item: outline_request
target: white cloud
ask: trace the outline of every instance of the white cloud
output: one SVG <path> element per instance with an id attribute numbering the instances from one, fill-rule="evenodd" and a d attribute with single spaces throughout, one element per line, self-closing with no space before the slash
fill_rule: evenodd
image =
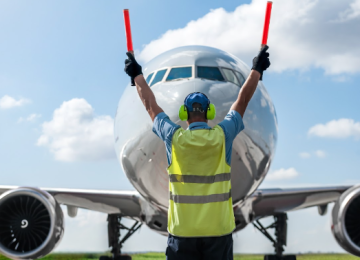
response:
<path id="1" fill-rule="evenodd" d="M 347 9 L 339 13 L 338 19 L 334 21 L 337 22 L 346 22 L 353 19 L 358 18 L 360 15 L 360 0 L 354 0 Z"/>
<path id="2" fill-rule="evenodd" d="M 32 122 L 36 120 L 36 119 L 41 117 L 41 115 L 40 114 L 36 114 L 34 113 L 25 118 L 21 117 L 19 118 L 18 123 L 25 122 L 23 121 Z"/>
<path id="3" fill-rule="evenodd" d="M 113 119 L 109 116 L 95 116 L 94 111 L 90 104 L 84 99 L 77 99 L 75 98 L 62 104 L 59 108 L 54 111 L 52 121 L 42 123 L 42 134 L 38 140 L 36 145 L 47 147 L 54 156 L 56 160 L 63 161 L 75 161 L 100 160 L 114 158 L 115 155 L 113 143 Z"/>
<path id="4" fill-rule="evenodd" d="M 356 122 L 352 119 L 351 119 L 341 118 L 343 119 L 329 121 L 328 123 L 324 124 L 318 124 L 310 128 L 308 132 L 308 135 L 313 136 L 333 138 L 341 138 L 354 137 L 359 140 L 360 136 L 360 122 Z"/>
<path id="5" fill-rule="evenodd" d="M 311 156 L 311 154 L 306 152 L 301 152 L 303 153 L 299 153 L 299 156 L 302 158 L 310 158 Z"/>
<path id="6" fill-rule="evenodd" d="M 1 98 L 0 99 L 0 109 L 9 109 L 15 107 L 19 107 L 24 105 L 30 103 L 30 100 L 22 98 L 21 98 L 18 100 L 14 99 L 14 98 L 7 95 L 6 95 Z"/>
<path id="7" fill-rule="evenodd" d="M 271 172 L 267 175 L 266 180 L 272 181 L 277 180 L 284 180 L 296 178 L 299 174 L 294 168 L 291 168 L 287 169 L 281 168 L 281 169 Z"/>
<path id="8" fill-rule="evenodd" d="M 320 150 L 316 150 L 318 151 L 315 151 L 315 155 L 319 158 L 325 158 L 326 156 L 326 155 L 325 151 Z"/>
<path id="9" fill-rule="evenodd" d="M 312 153 L 314 157 L 315 156 L 319 158 L 325 158 L 326 156 L 326 152 L 322 150 L 317 150 L 311 153 L 307 152 L 298 153 L 300 154 L 298 155 L 302 158 L 306 159 L 312 157 Z"/>
<path id="10" fill-rule="evenodd" d="M 358 29 L 358 20 L 352 19 L 345 23 L 335 23 L 331 22 L 339 17 L 341 10 L 349 9 L 356 10 L 359 0 L 355 3 L 349 0 L 338 1 L 334 0 L 319 1 L 305 0 L 277 0 L 273 5 L 268 44 L 272 63 L 270 70 L 280 72 L 287 69 L 297 69 L 304 70 L 312 67 L 323 68 L 327 74 L 355 73 L 360 71 L 360 50 L 357 46 L 360 39 L 360 35 L 355 33 Z M 265 0 L 254 0 L 249 4 L 240 5 L 232 12 L 228 12 L 221 8 L 213 10 L 201 18 L 189 22 L 185 27 L 167 31 L 157 39 L 152 41 L 143 48 L 137 56 L 142 62 L 146 62 L 161 53 L 176 47 L 187 45 L 205 45 L 221 49 L 237 56 L 249 64 L 258 51 L 262 35 L 265 7 Z M 349 17 L 357 17 L 357 11 L 353 12 Z M 326 11 L 323 10 L 326 4 Z"/>

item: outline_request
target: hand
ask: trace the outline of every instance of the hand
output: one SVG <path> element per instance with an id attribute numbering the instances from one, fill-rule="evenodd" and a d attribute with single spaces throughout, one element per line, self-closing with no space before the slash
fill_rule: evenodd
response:
<path id="1" fill-rule="evenodd" d="M 257 71 L 261 74 L 260 79 L 261 81 L 262 79 L 263 71 L 267 69 L 270 65 L 271 64 L 269 60 L 269 54 L 270 53 L 266 52 L 269 47 L 266 44 L 261 50 L 258 55 L 253 60 L 253 65 L 252 69 Z"/>
<path id="2" fill-rule="evenodd" d="M 125 66 L 124 71 L 131 77 L 132 81 L 133 81 L 135 77 L 142 74 L 142 67 L 138 64 L 133 55 L 131 52 L 127 52 L 128 59 L 125 60 Z"/>

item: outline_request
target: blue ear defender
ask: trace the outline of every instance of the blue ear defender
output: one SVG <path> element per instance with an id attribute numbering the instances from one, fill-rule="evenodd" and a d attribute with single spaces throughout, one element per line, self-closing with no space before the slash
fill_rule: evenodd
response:
<path id="1" fill-rule="evenodd" d="M 180 108 L 179 111 L 179 117 L 181 121 L 187 121 L 188 119 L 188 109 L 186 105 L 185 106 L 188 97 L 192 94 L 201 94 L 206 97 L 207 101 L 208 99 L 206 113 L 206 118 L 209 120 L 213 120 L 216 116 L 216 109 L 214 104 L 210 103 L 210 101 L 207 96 L 203 93 L 199 92 L 193 92 L 195 93 L 191 93 L 185 98 L 184 103 Z"/>

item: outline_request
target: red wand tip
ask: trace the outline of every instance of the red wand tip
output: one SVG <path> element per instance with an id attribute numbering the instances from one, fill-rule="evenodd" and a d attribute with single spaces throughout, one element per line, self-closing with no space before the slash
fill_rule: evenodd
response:
<path id="1" fill-rule="evenodd" d="M 272 2 L 270 1 L 268 1 L 267 4 L 265 16 L 264 28 L 263 30 L 262 45 L 266 45 L 267 43 L 269 28 L 271 13 L 272 6 Z"/>
<path id="2" fill-rule="evenodd" d="M 133 52 L 133 48 L 132 39 L 130 23 L 129 11 L 128 9 L 124 9 L 123 12 L 124 15 L 125 29 L 127 44 L 127 50 Z"/>

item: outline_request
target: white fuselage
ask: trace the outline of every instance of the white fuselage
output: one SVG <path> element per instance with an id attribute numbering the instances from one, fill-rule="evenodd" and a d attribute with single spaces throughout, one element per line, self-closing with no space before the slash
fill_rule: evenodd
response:
<path id="1" fill-rule="evenodd" d="M 190 93 L 196 91 L 205 93 L 216 107 L 217 114 L 215 119 L 208 122 L 209 126 L 213 127 L 224 119 L 232 104 L 236 99 L 240 90 L 241 86 L 228 81 L 219 81 L 197 77 L 199 67 L 217 67 L 222 71 L 227 68 L 238 72 L 246 79 L 250 70 L 242 61 L 230 54 L 214 48 L 199 46 L 185 46 L 168 51 L 158 56 L 143 67 L 144 75 L 146 79 L 152 72 L 167 69 L 166 73 L 161 81 L 150 87 L 155 95 L 157 102 L 173 122 L 187 128 L 186 123 L 179 120 L 178 115 L 179 108 L 183 103 L 185 97 Z M 169 194 L 168 187 L 167 160 L 164 142 L 152 132 L 152 121 L 139 98 L 135 87 L 129 85 L 125 90 L 119 103 L 115 120 L 115 145 L 118 157 L 125 173 L 132 184 L 143 197 L 154 205 L 163 209 L 167 209 Z M 236 138 L 233 143 L 231 167 L 232 179 L 232 194 L 234 206 L 239 204 L 242 200 L 255 191 L 265 177 L 274 155 L 277 137 L 277 120 L 274 106 L 263 84 L 259 82 L 257 89 L 247 108 L 243 119 L 245 128 Z M 191 77 L 169 81 L 166 80 L 170 70 L 177 67 L 191 67 Z"/>

